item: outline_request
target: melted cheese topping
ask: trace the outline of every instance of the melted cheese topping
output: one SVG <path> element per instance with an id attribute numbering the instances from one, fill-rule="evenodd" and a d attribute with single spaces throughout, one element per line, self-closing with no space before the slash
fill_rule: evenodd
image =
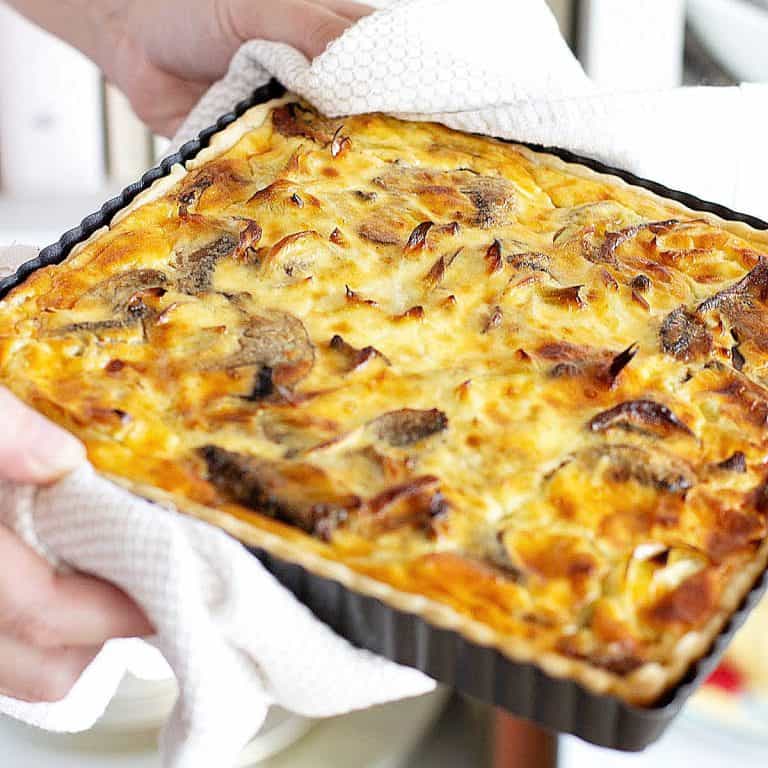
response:
<path id="1" fill-rule="evenodd" d="M 638 703 L 652 702 L 699 656 L 764 563 L 766 535 L 764 468 L 768 411 L 768 270 L 765 235 L 700 216 L 620 182 L 507 143 L 376 115 L 329 121 L 299 103 L 279 104 L 238 139 L 126 215 L 59 265 L 38 271 L 4 301 L 0 318 L 0 377 L 16 394 L 84 439 L 93 464 L 106 473 L 172 493 L 182 508 L 191 501 L 273 533 L 402 593 L 421 594 L 535 658 L 557 658 L 560 670 Z"/>

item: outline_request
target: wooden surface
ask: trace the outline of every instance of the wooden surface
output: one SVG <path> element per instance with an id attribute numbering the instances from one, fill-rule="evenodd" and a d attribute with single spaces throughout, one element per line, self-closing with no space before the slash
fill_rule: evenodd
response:
<path id="1" fill-rule="evenodd" d="M 514 718 L 500 711 L 495 715 L 494 733 L 493 768 L 556 768 L 557 760 L 557 738 L 554 733 L 525 720 Z"/>

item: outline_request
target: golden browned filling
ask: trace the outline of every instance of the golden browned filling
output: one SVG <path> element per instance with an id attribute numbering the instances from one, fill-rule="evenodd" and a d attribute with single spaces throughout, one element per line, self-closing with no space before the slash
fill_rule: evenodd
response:
<path id="1" fill-rule="evenodd" d="M 60 265 L 39 271 L 4 301 L 0 318 L 1 380 L 20 396 L 83 438 L 98 469 L 222 511 L 404 592 L 421 594 L 523 646 L 605 672 L 605 687 L 633 701 L 650 702 L 684 670 L 683 637 L 711 636 L 761 566 L 766 538 L 766 422 L 768 418 L 768 268 L 765 236 L 708 219 L 638 190 L 514 145 L 376 115 L 330 121 L 299 102 L 278 105 L 236 141 L 137 208 Z M 668 670 L 651 685 L 643 670 Z"/>

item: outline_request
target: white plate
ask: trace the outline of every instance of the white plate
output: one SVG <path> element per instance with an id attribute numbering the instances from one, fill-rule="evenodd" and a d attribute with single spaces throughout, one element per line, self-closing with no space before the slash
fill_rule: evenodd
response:
<path id="1" fill-rule="evenodd" d="M 270 713 L 270 727 L 261 732 L 243 754 L 239 768 L 258 764 L 259 768 L 403 768 L 405 761 L 437 719 L 449 695 L 443 688 L 430 694 L 312 723 L 287 714 Z M 0 717 L 0 766 L 12 768 L 161 768 L 156 746 L 157 731 L 95 731 L 73 736 L 50 734 Z"/>

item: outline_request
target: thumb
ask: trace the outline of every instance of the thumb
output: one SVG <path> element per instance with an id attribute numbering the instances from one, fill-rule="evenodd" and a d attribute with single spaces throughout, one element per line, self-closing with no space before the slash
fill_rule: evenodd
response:
<path id="1" fill-rule="evenodd" d="M 3 427 L 0 437 L 0 478 L 16 482 L 41 484 L 53 482 L 85 461 L 85 447 L 72 435 L 51 422 L 22 402 L 6 389 L 0 386 L 0 417 Z"/>

